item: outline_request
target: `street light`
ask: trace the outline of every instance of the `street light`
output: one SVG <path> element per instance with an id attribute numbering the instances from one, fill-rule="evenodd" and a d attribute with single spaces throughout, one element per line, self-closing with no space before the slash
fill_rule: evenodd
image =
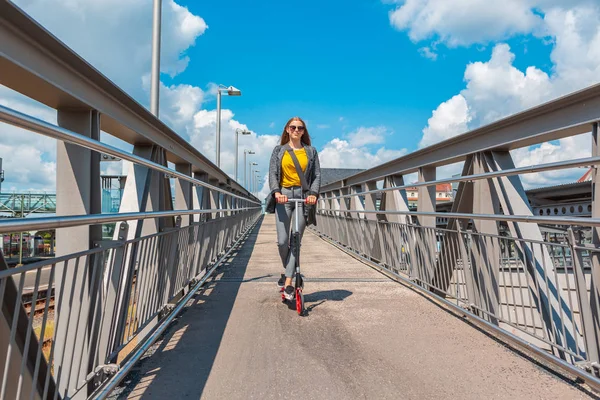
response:
<path id="1" fill-rule="evenodd" d="M 253 155 L 251 154 L 255 154 L 255 152 L 250 150 L 245 149 L 244 152 L 244 179 L 245 187 L 248 188 L 248 178 L 246 165 L 246 155 L 248 154 Z"/>
<path id="2" fill-rule="evenodd" d="M 159 93 L 160 71 L 160 58 L 161 36 L 161 16 L 162 0 L 153 0 L 153 21 L 152 44 L 151 82 L 151 113 L 158 118 L 159 112 Z"/>
<path id="3" fill-rule="evenodd" d="M 260 191 L 260 187 L 263 182 L 262 178 L 261 177 L 257 175 L 256 178 L 256 192 L 255 196 L 258 197 Z"/>
<path id="4" fill-rule="evenodd" d="M 238 89 L 232 86 L 227 87 L 223 85 L 219 85 L 217 89 L 217 107 L 216 130 L 216 164 L 220 169 L 220 131 L 221 109 L 221 96 L 222 92 L 226 92 L 230 96 L 241 96 L 241 91 Z"/>
<path id="5" fill-rule="evenodd" d="M 249 135 L 252 133 L 251 132 L 245 129 L 236 128 L 235 135 L 235 173 L 234 173 L 236 183 L 238 180 L 238 142 L 239 134 L 245 135 Z"/>
<path id="6" fill-rule="evenodd" d="M 253 166 L 257 166 L 258 164 L 255 162 L 251 162 L 249 163 L 250 167 L 250 171 L 249 180 L 248 184 L 249 184 L 248 190 L 251 192 L 252 192 L 252 182 L 253 170 Z"/>
<path id="7" fill-rule="evenodd" d="M 254 170 L 253 183 L 253 189 L 254 189 L 253 193 L 257 193 L 257 179 L 258 175 L 257 175 L 260 171 L 261 170 L 256 170 L 255 172 Z"/>

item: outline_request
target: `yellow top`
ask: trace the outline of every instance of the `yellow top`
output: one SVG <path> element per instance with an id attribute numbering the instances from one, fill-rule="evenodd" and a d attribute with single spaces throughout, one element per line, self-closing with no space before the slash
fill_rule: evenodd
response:
<path id="1" fill-rule="evenodd" d="M 285 151 L 282 160 L 282 167 L 281 186 L 284 187 L 297 186 L 301 186 L 300 176 L 297 173 L 293 160 L 288 151 Z M 306 152 L 304 148 L 298 150 L 294 150 L 297 159 L 303 172 L 305 172 L 308 164 L 308 158 Z"/>

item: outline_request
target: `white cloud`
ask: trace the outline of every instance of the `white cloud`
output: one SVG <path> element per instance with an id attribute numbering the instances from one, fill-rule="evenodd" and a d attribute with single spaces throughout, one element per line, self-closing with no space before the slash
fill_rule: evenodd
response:
<path id="1" fill-rule="evenodd" d="M 373 153 L 362 147 L 353 146 L 349 141 L 336 138 L 326 144 L 320 152 L 320 161 L 321 167 L 328 168 L 370 168 L 390 160 L 403 156 L 407 153 L 407 149 L 395 150 L 387 149 L 383 146 Z"/>
<path id="2" fill-rule="evenodd" d="M 13 190 L 55 191 L 56 178 L 56 140 L 43 136 L 6 124 L 0 123 L 0 156 L 3 160 L 3 169 L 5 173 L 5 180 L 2 191 Z M 34 102 L 23 96 L 3 86 L 0 86 L 0 104 L 47 122 L 56 124 L 56 112 L 49 108 Z"/>
<path id="3" fill-rule="evenodd" d="M 148 104 L 149 95 L 142 91 L 142 77 L 149 74 L 151 66 L 152 10 L 152 0 L 106 0 L 102 1 L 86 0 L 75 1 L 71 0 L 16 0 L 15 3 L 106 76 L 143 104 Z M 196 39 L 206 31 L 207 25 L 201 17 L 191 14 L 187 8 L 180 6 L 172 0 L 163 1 L 162 17 L 161 71 L 174 76 L 186 69 L 190 59 L 185 55 L 185 51 L 195 44 Z"/>
<path id="4" fill-rule="evenodd" d="M 532 1 L 518 0 L 491 1 L 486 0 L 400 0 L 396 9 L 390 12 L 390 23 L 398 30 L 407 31 L 410 38 L 415 42 L 432 39 L 441 41 L 452 47 L 477 43 L 485 43 L 495 40 L 502 40 L 518 33 L 528 33 L 537 28 L 541 23 L 541 19 L 533 10 Z"/>
<path id="5" fill-rule="evenodd" d="M 330 125 L 324 124 L 317 124 L 316 127 L 318 129 L 326 129 L 330 128 Z"/>
<path id="6" fill-rule="evenodd" d="M 14 2 L 110 79 L 143 104 L 148 104 L 150 62 L 151 54 L 151 34 L 152 0 L 133 0 L 126 2 L 108 0 L 101 2 L 85 0 L 75 2 L 68 0 L 58 0 L 49 5 L 47 0 L 19 0 Z M 6 125 L 0 125 L 0 155 L 4 160 L 3 167 L 6 172 L 5 188 L 41 190 L 55 190 L 56 142 L 43 136 Z M 162 71 L 173 76 L 185 69 L 189 61 L 184 53 L 207 28 L 205 21 L 171 0 L 166 0 L 163 5 L 161 63 Z M 203 101 L 204 95 L 201 89 L 186 84 L 168 87 L 161 86 L 161 116 L 166 123 L 178 130 L 185 129 L 184 121 L 192 116 Z M 0 104 L 52 123 L 56 125 L 56 112 L 0 85 Z M 132 145 L 125 144 L 109 135 L 103 134 L 102 141 L 130 151 Z M 102 173 L 121 173 L 121 163 L 102 163 Z"/>
<path id="7" fill-rule="evenodd" d="M 429 47 L 424 47 L 419 49 L 419 52 L 423 57 L 428 58 L 434 61 L 436 61 L 438 56 L 438 54 L 433 50 Z"/>
<path id="8" fill-rule="evenodd" d="M 547 0 L 528 3 L 541 7 L 540 24 L 530 29 L 532 33 L 549 37 L 553 44 L 551 55 L 553 66 L 550 75 L 532 65 L 523 70 L 514 66 L 515 56 L 508 45 L 502 43 L 495 45 L 490 59 L 486 62 L 475 62 L 467 65 L 464 75 L 466 86 L 460 93 L 438 106 L 424 129 L 420 147 L 427 146 L 485 124 L 491 123 L 501 118 L 596 83 L 600 80 L 600 65 L 597 61 L 600 57 L 600 28 L 596 22 L 600 17 L 600 7 L 596 1 L 572 1 L 568 8 L 564 5 L 557 7 L 558 1 Z M 563 159 L 584 157 L 584 153 L 590 148 L 589 140 L 584 135 L 576 138 L 567 138 L 554 143 L 547 143 L 527 149 L 521 149 L 512 153 L 518 166 L 531 165 Z M 554 184 L 576 179 L 581 171 L 577 170 L 566 170 L 522 176 L 526 187 L 542 184 Z M 470 42 L 457 40 L 453 30 L 449 30 L 444 40 L 450 45 L 465 44 Z M 455 8 L 459 6 L 461 1 L 447 1 Z M 420 8 L 436 1 L 421 1 Z M 471 24 L 471 17 L 462 19 L 466 25 Z M 476 36 L 471 42 L 480 42 L 481 37 Z M 467 27 L 462 27 L 455 32 L 459 34 Z M 507 7 L 515 6 L 509 1 Z"/>
<path id="9" fill-rule="evenodd" d="M 525 148 L 514 150 L 511 153 L 516 166 L 519 167 L 576 159 L 580 158 L 591 157 L 591 147 L 592 140 L 590 133 L 561 139 L 556 143 L 544 143 L 531 149 Z M 521 178 L 525 187 L 529 188 L 553 185 L 559 182 L 571 182 L 575 181 L 583 175 L 587 169 L 576 168 L 521 175 Z"/>
<path id="10" fill-rule="evenodd" d="M 428 125 L 423 131 L 423 137 L 418 146 L 425 147 L 438 142 L 467 131 L 471 117 L 469 113 L 468 105 L 465 97 L 459 94 L 453 97 L 449 100 L 443 103 L 434 111 L 432 116 L 428 121 Z"/>
<path id="11" fill-rule="evenodd" d="M 353 147 L 360 147 L 364 146 L 377 144 L 381 144 L 385 143 L 385 136 L 389 134 L 388 129 L 382 126 L 377 127 L 359 127 L 354 131 L 347 135 L 349 140 L 349 144 Z"/>

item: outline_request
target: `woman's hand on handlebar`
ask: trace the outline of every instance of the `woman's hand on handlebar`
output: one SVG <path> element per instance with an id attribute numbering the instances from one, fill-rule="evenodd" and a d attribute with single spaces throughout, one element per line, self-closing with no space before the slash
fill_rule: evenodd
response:
<path id="1" fill-rule="evenodd" d="M 282 204 L 286 203 L 288 200 L 287 196 L 283 195 L 280 193 L 275 193 L 275 196 L 277 203 Z"/>
<path id="2" fill-rule="evenodd" d="M 306 202 L 308 205 L 312 205 L 316 204 L 317 199 L 316 196 L 312 195 L 311 195 L 306 198 Z"/>

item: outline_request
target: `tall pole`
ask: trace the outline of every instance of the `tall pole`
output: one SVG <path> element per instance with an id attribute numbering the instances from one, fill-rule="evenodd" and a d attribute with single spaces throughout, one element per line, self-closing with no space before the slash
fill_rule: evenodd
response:
<path id="1" fill-rule="evenodd" d="M 2 158 L 0 158 L 0 194 L 1 192 L 1 187 L 2 183 L 4 180 L 4 172 L 2 168 Z"/>
<path id="2" fill-rule="evenodd" d="M 252 180 L 253 172 L 253 166 L 251 162 L 250 165 L 250 172 L 249 179 L 250 191 L 252 194 L 253 190 L 253 184 Z"/>
<path id="3" fill-rule="evenodd" d="M 217 95 L 217 106 L 216 129 L 216 161 L 217 167 L 221 168 L 220 167 L 220 133 L 221 111 L 221 92 L 218 88 Z"/>
<path id="4" fill-rule="evenodd" d="M 248 163 L 249 167 L 249 175 L 247 177 L 247 188 L 249 192 L 253 192 L 251 190 L 251 179 L 250 179 L 252 172 L 252 167 L 251 162 Z"/>
<path id="5" fill-rule="evenodd" d="M 151 111 L 157 118 L 159 115 L 159 93 L 160 71 L 160 58 L 161 36 L 161 14 L 162 0 L 153 0 L 153 25 L 152 48 L 152 59 L 151 82 Z"/>
<path id="6" fill-rule="evenodd" d="M 234 170 L 235 180 L 237 183 L 238 179 L 238 140 L 239 134 L 237 130 L 236 129 L 235 136 L 235 166 Z"/>
<path id="7" fill-rule="evenodd" d="M 245 149 L 244 151 L 244 185 L 247 189 L 247 176 L 246 161 L 246 157 L 247 153 Z"/>

